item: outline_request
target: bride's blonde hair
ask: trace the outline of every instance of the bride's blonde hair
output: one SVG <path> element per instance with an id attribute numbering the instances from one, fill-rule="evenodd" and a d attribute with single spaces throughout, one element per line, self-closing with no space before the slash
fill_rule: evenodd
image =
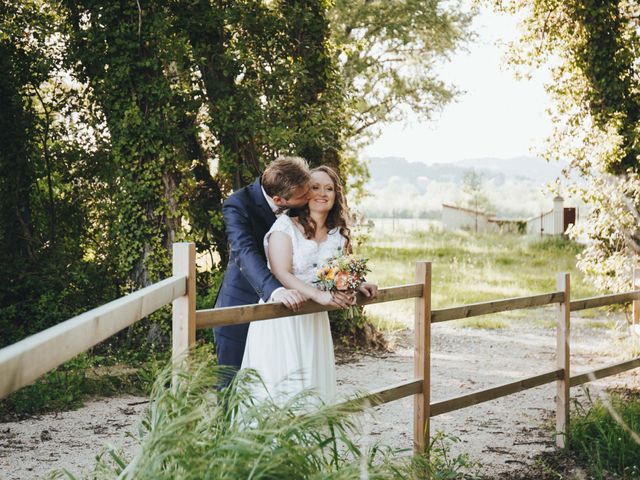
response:
<path id="1" fill-rule="evenodd" d="M 340 233 L 346 240 L 344 251 L 346 253 L 351 253 L 351 245 L 350 230 L 348 226 L 348 207 L 341 180 L 336 172 L 330 167 L 322 165 L 313 169 L 309 173 L 320 172 L 326 173 L 330 178 L 334 186 L 335 194 L 335 199 L 334 204 L 327 216 L 326 225 L 329 230 L 339 228 Z M 304 229 L 305 237 L 309 239 L 313 239 L 315 235 L 317 226 L 314 220 L 310 217 L 310 213 L 308 205 L 297 211 L 299 212 L 298 220 Z"/>

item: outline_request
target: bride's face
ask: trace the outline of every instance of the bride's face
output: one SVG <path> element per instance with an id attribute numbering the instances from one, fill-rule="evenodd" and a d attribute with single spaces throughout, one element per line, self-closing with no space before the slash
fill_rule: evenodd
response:
<path id="1" fill-rule="evenodd" d="M 334 204 L 336 195 L 335 186 L 329 175 L 322 171 L 312 173 L 311 177 L 309 197 L 309 207 L 310 211 L 329 212 Z"/>

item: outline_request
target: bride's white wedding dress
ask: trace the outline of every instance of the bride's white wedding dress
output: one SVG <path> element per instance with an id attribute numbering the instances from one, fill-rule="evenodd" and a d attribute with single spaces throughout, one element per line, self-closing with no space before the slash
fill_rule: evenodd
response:
<path id="1" fill-rule="evenodd" d="M 259 398 L 268 394 L 281 404 L 304 389 L 313 388 L 325 403 L 334 403 L 336 394 L 335 361 L 328 315 L 326 311 L 314 314 L 300 315 L 254 322 L 250 324 L 241 369 L 250 368 L 255 369 L 261 376 L 267 388 L 257 388 L 254 395 Z M 344 238 L 337 229 L 332 230 L 325 241 L 319 244 L 306 238 L 287 215 L 281 215 L 264 238 L 264 246 L 266 252 L 271 232 L 282 231 L 291 237 L 293 248 L 293 274 L 310 285 L 316 278 L 316 270 L 330 258 L 341 254 L 344 243 Z"/>

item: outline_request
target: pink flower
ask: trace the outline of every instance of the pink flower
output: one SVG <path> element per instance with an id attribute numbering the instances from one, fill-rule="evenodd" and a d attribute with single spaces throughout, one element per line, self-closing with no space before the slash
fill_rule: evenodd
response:
<path id="1" fill-rule="evenodd" d="M 335 279 L 335 285 L 337 290 L 347 290 L 348 288 L 348 277 L 347 273 L 343 272 L 340 272 L 336 274 Z"/>

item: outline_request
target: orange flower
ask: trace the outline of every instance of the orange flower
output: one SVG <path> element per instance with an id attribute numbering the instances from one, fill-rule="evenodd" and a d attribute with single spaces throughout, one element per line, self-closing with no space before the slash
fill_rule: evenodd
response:
<path id="1" fill-rule="evenodd" d="M 348 277 L 347 273 L 343 272 L 340 272 L 336 275 L 335 279 L 335 283 L 336 289 L 341 290 L 347 290 L 348 288 Z"/>
<path id="2" fill-rule="evenodd" d="M 326 279 L 328 280 L 332 280 L 336 274 L 336 269 L 334 268 L 330 268 L 326 274 Z"/>

